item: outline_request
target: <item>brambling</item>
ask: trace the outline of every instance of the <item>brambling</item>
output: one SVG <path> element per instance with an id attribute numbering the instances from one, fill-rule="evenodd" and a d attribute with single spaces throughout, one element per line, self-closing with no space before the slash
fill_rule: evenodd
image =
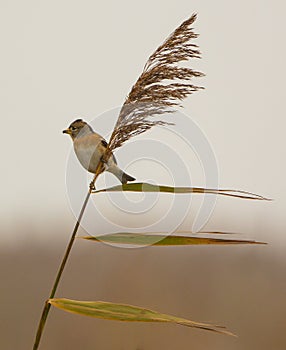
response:
<path id="1" fill-rule="evenodd" d="M 84 168 L 90 172 L 95 174 L 99 163 L 102 159 L 108 145 L 105 139 L 100 135 L 93 131 L 92 127 L 87 123 L 81 119 L 78 119 L 70 124 L 69 128 L 63 131 L 63 133 L 69 134 L 73 141 L 74 150 L 77 157 L 79 161 Z M 136 179 L 131 176 L 127 174 L 118 167 L 117 162 L 113 154 L 112 153 L 108 160 L 104 165 L 104 170 L 108 171 L 114 175 L 120 180 L 122 184 L 126 184 L 129 181 L 133 181 Z"/>

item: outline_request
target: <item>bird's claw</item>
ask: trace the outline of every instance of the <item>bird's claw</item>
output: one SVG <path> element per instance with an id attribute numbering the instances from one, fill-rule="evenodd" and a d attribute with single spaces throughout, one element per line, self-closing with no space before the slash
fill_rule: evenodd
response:
<path id="1" fill-rule="evenodd" d="M 95 186 L 94 181 L 92 181 L 89 186 L 89 188 L 91 192 L 94 191 L 95 191 Z"/>

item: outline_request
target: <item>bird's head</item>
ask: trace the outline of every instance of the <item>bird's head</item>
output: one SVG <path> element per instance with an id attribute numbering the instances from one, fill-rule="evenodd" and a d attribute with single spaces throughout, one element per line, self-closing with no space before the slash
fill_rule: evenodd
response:
<path id="1" fill-rule="evenodd" d="M 73 122 L 70 125 L 67 130 L 63 130 L 63 133 L 68 134 L 71 136 L 73 140 L 77 137 L 80 136 L 93 132 L 92 128 L 84 121 L 82 119 L 78 119 Z"/>

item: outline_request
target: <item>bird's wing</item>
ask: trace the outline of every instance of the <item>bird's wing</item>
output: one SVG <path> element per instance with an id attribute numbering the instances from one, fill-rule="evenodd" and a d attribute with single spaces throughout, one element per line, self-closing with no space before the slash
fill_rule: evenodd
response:
<path id="1" fill-rule="evenodd" d="M 102 147 L 103 145 L 106 149 L 108 145 L 108 144 L 106 140 L 104 139 L 102 139 L 101 141 Z"/>
<path id="2" fill-rule="evenodd" d="M 101 142 L 101 147 L 102 145 L 104 149 L 104 153 L 105 152 L 108 146 L 108 143 L 107 142 L 103 137 L 100 142 Z M 117 161 L 114 155 L 115 154 L 112 154 L 112 158 L 115 164 L 117 164 Z"/>
<path id="3" fill-rule="evenodd" d="M 194 33 L 191 26 L 196 19 L 196 13 L 189 18 L 183 22 L 149 58 L 140 77 L 132 88 L 123 105 L 120 111 L 118 119 L 108 145 L 108 149 L 111 151 L 119 147 L 125 142 L 133 136 L 141 134 L 156 125 L 170 124 L 163 121 L 154 120 L 150 117 L 158 116 L 164 113 L 171 113 L 175 111 L 174 107 L 179 106 L 181 101 L 194 92 L 203 88 L 190 83 L 194 77 L 202 77 L 204 74 L 189 68 L 177 66 L 179 62 L 186 61 L 192 58 L 200 58 L 200 52 L 197 45 L 192 43 L 192 39 L 196 39 L 198 35 Z"/>

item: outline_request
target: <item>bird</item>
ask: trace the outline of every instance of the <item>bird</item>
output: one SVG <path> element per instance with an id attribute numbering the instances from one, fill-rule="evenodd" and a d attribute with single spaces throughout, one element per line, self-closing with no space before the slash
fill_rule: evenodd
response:
<path id="1" fill-rule="evenodd" d="M 81 119 L 77 119 L 73 121 L 67 129 L 63 130 L 63 133 L 70 135 L 72 140 L 75 153 L 79 161 L 84 168 L 89 172 L 94 174 L 96 173 L 99 162 L 103 160 L 103 157 L 108 146 L 108 144 L 104 138 L 93 130 L 91 126 L 88 123 Z M 130 181 L 134 181 L 136 179 L 129 175 L 119 168 L 115 157 L 112 152 L 108 160 L 104 164 L 104 170 L 108 171 L 114 175 L 120 180 L 123 185 Z"/>

